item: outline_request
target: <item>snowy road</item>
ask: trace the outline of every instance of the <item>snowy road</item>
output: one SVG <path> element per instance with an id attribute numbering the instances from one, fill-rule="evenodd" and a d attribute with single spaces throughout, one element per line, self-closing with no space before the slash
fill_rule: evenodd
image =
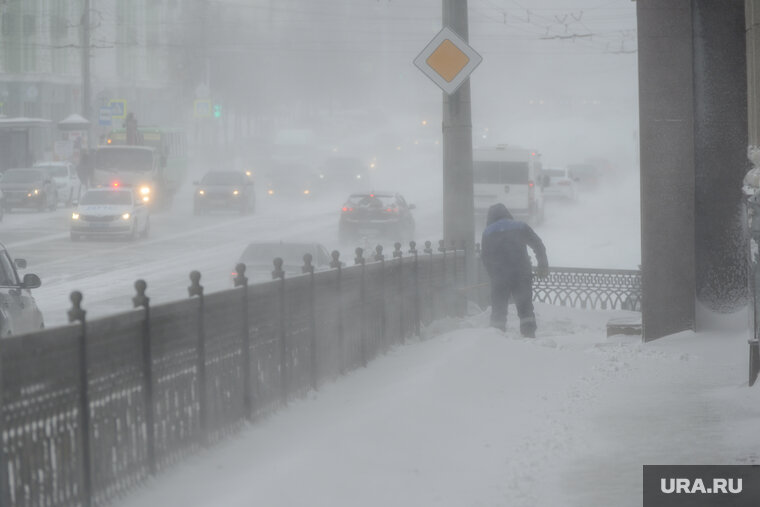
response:
<path id="1" fill-rule="evenodd" d="M 340 249 L 343 261 L 352 264 L 354 245 L 337 245 L 337 226 L 341 201 L 317 200 L 292 204 L 260 199 L 256 213 L 250 217 L 225 212 L 197 217 L 191 213 L 191 186 L 180 193 L 171 211 L 154 214 L 151 218 L 151 235 L 149 239 L 132 242 L 116 240 L 92 240 L 73 242 L 68 237 L 68 222 L 71 209 L 60 209 L 52 213 L 17 211 L 8 215 L 0 226 L 0 239 L 8 248 L 12 256 L 26 258 L 29 264 L 28 271 L 40 275 L 44 285 L 33 292 L 49 326 L 65 323 L 70 291 L 79 290 L 85 294 L 84 304 L 90 318 L 131 308 L 134 281 L 140 277 L 148 281 L 148 293 L 155 303 L 186 297 L 190 270 L 200 270 L 206 291 L 216 291 L 231 287 L 230 273 L 245 245 L 252 241 L 261 240 L 320 242 L 329 250 Z M 582 195 L 578 203 L 548 202 L 546 206 L 546 221 L 536 228 L 546 244 L 551 265 L 558 266 L 636 268 L 639 262 L 638 187 L 634 180 L 619 187 Z M 419 185 L 404 191 L 410 201 L 416 203 L 417 236 L 420 243 L 428 239 L 434 242 L 442 236 L 439 186 Z M 361 246 L 374 248 L 375 240 Z"/>

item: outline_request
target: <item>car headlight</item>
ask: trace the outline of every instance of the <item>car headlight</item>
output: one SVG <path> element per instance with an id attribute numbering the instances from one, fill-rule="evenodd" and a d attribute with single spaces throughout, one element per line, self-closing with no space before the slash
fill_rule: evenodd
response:
<path id="1" fill-rule="evenodd" d="M 38 195 L 39 193 L 39 189 L 34 189 L 32 193 L 35 195 Z"/>
<path id="2" fill-rule="evenodd" d="M 272 189 L 270 189 L 267 191 L 268 195 L 274 195 L 274 190 Z"/>
<path id="3" fill-rule="evenodd" d="M 79 220 L 80 216 L 78 212 L 73 212 L 71 217 L 73 221 L 74 220 Z"/>
<path id="4" fill-rule="evenodd" d="M 310 194 L 310 190 L 308 189 L 307 189 L 303 191 L 304 195 L 308 195 Z"/>
<path id="5" fill-rule="evenodd" d="M 151 188 L 148 186 L 141 186 L 139 190 L 141 195 L 149 195 L 151 192 Z"/>
<path id="6" fill-rule="evenodd" d="M 238 194 L 239 196 L 239 190 L 235 189 L 234 191 L 233 189 L 233 195 L 237 196 Z"/>
<path id="7" fill-rule="evenodd" d="M 124 220 L 129 220 L 131 218 L 131 214 L 127 212 L 127 213 L 122 214 L 121 218 Z"/>
<path id="8" fill-rule="evenodd" d="M 143 202 L 146 203 L 150 201 L 150 197 L 146 195 L 147 196 L 143 196 L 142 199 Z"/>
<path id="9" fill-rule="evenodd" d="M 198 191 L 199 195 L 203 195 L 201 196 L 205 195 L 205 190 L 202 189 Z"/>

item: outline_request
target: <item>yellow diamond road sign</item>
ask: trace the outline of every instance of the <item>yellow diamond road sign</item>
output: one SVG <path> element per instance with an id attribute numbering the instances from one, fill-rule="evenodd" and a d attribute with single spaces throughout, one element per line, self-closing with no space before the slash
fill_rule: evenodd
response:
<path id="1" fill-rule="evenodd" d="M 445 27 L 437 34 L 420 54 L 415 58 L 414 63 L 421 70 L 447 94 L 452 94 L 461 86 L 471 73 L 482 62 L 482 57 L 465 41 L 450 28 Z"/>

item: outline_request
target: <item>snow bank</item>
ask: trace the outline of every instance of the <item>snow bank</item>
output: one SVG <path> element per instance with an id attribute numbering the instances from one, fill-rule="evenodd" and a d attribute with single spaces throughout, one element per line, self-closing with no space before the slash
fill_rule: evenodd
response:
<path id="1" fill-rule="evenodd" d="M 625 316 L 627 312 L 583 311 L 538 304 L 538 339 L 520 339 L 511 314 L 507 334 L 483 327 L 488 314 L 475 314 L 464 320 L 440 322 L 425 331 L 426 338 L 410 342 L 289 407 L 217 447 L 211 448 L 164 474 L 123 502 L 120 506 L 291 506 L 295 505 L 338 506 L 438 505 L 571 506 L 640 506 L 642 464 L 760 463 L 757 451 L 750 451 L 760 419 L 760 390 L 746 388 L 746 332 L 728 335 L 681 333 L 645 345 L 633 337 L 605 337 L 605 323 L 612 316 Z"/>

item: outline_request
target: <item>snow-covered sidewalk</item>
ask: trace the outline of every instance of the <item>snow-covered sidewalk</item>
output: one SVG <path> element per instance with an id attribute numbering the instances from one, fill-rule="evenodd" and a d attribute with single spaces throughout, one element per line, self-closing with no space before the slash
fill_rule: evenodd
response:
<path id="1" fill-rule="evenodd" d="M 725 464 L 760 463 L 756 436 L 760 421 L 760 387 L 747 388 L 747 332 L 731 334 L 683 333 L 647 344 L 631 337 L 604 337 L 607 319 L 626 312 L 583 311 L 538 304 L 539 336 L 534 340 L 519 339 L 512 314 L 507 336 L 485 326 L 487 313 L 427 330 L 428 339 L 414 340 L 299 401 L 218 446 L 210 448 L 160 476 L 120 503 L 121 507 L 152 506 L 170 507 L 315 506 L 641 506 L 642 464 Z"/>

